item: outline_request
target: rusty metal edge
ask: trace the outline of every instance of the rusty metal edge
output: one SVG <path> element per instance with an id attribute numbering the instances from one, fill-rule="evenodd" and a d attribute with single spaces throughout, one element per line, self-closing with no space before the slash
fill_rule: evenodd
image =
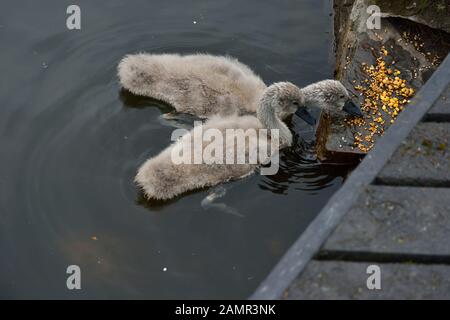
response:
<path id="1" fill-rule="evenodd" d="M 284 255 L 266 278 L 249 298 L 251 300 L 260 300 L 279 299 L 283 293 L 305 268 L 308 263 L 319 251 L 323 244 L 355 202 L 363 189 L 372 182 L 410 132 L 423 117 L 446 88 L 450 82 L 450 53 L 416 95 L 407 109 L 399 115 L 396 122 L 387 130 L 383 137 L 379 139 L 372 151 L 367 154 L 364 159 L 352 173 L 343 185 L 330 199 L 317 216 Z"/>

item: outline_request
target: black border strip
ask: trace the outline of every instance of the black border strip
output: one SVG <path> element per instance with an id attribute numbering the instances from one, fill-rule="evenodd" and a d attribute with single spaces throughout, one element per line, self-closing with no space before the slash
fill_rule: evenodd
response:
<path id="1" fill-rule="evenodd" d="M 433 254 L 413 253 L 391 252 L 381 252 L 359 251 L 337 250 L 321 250 L 315 257 L 315 261 L 327 261 L 354 262 L 379 263 L 406 263 L 427 264 L 436 265 L 434 264 L 450 265 L 450 255 L 446 254 Z"/>
<path id="2" fill-rule="evenodd" d="M 308 263 L 320 249 L 325 241 L 356 201 L 361 191 L 374 180 L 378 173 L 385 165 L 396 150 L 426 113 L 446 88 L 450 81 L 450 53 L 416 95 L 407 109 L 399 115 L 396 122 L 387 130 L 383 137 L 379 139 L 372 151 L 367 154 L 364 159 L 352 173 L 340 189 L 336 192 L 317 216 L 285 254 L 267 277 L 249 298 L 250 300 L 278 299 L 288 287 L 304 269 Z"/>

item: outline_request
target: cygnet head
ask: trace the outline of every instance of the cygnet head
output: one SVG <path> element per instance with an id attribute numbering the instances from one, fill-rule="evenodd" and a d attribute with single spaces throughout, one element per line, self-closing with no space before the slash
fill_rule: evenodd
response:
<path id="1" fill-rule="evenodd" d="M 344 115 L 349 114 L 355 116 L 363 116 L 361 110 L 353 103 L 347 90 L 342 84 L 342 83 L 336 80 L 323 80 L 305 87 L 301 90 L 304 94 L 307 106 L 317 107 L 331 114 Z"/>
<path id="2" fill-rule="evenodd" d="M 305 99 L 301 89 L 295 85 L 289 82 L 278 82 L 269 86 L 265 91 L 261 100 L 261 105 L 270 105 L 277 116 L 281 119 L 285 119 L 286 117 L 295 113 L 310 124 L 315 124 L 315 119 L 309 114 L 305 105 Z M 266 111 L 269 111 L 264 108 L 260 108 L 259 112 Z"/>

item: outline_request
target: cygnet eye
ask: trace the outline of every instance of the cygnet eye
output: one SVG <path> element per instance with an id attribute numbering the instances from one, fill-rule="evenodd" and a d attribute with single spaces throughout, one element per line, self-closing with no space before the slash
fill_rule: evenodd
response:
<path id="1" fill-rule="evenodd" d="M 296 101 L 294 101 L 293 104 L 297 106 L 299 106 L 299 103 Z"/>
<path id="2" fill-rule="evenodd" d="M 341 100 L 342 99 L 345 98 L 345 95 L 340 95 Z"/>

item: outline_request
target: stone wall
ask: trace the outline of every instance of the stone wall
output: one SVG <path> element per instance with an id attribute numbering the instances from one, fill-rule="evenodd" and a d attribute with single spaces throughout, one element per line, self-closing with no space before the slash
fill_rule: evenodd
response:
<path id="1" fill-rule="evenodd" d="M 383 58 L 389 64 L 401 71 L 401 76 L 409 87 L 414 88 L 416 92 L 430 76 L 450 50 L 450 13 L 450 1 L 396 1 L 374 0 L 335 0 L 334 5 L 334 27 L 336 60 L 335 77 L 341 81 L 352 96 L 355 103 L 364 104 L 364 96 L 355 89 L 356 85 L 363 83 L 367 77 L 362 66 L 375 64 L 381 50 L 385 47 L 389 55 Z M 317 150 L 319 159 L 337 161 L 355 161 L 361 158 L 367 151 L 355 147 L 355 135 L 367 136 L 367 128 L 353 126 L 345 123 L 342 118 L 322 114 L 317 131 Z M 366 23 L 370 15 L 367 11 L 368 5 L 377 4 L 381 10 L 381 29 L 368 29 Z M 381 111 L 381 117 L 387 117 L 382 129 L 386 130 L 390 125 L 390 118 Z M 373 144 L 383 134 L 373 136 Z M 371 121 L 369 115 L 366 121 Z"/>

